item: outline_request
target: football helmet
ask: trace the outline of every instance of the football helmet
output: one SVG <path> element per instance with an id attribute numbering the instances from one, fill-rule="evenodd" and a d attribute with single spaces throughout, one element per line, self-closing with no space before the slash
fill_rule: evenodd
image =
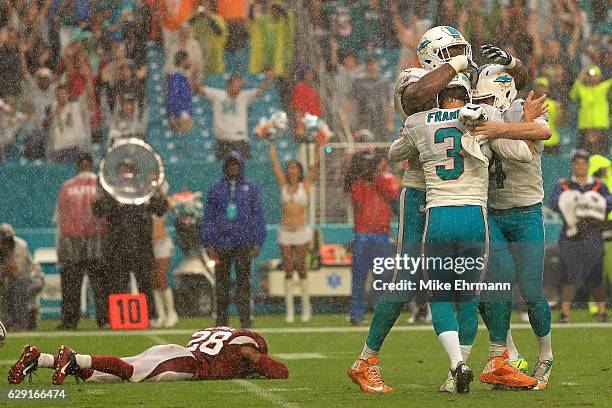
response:
<path id="1" fill-rule="evenodd" d="M 416 52 L 420 63 L 422 67 L 428 70 L 432 70 L 437 68 L 450 60 L 455 55 L 451 55 L 450 48 L 460 46 L 464 47 L 463 53 L 471 60 L 472 56 L 471 46 L 459 31 L 453 27 L 449 26 L 438 26 L 432 28 L 425 32 L 417 46 Z"/>
<path id="2" fill-rule="evenodd" d="M 463 73 L 459 73 L 446 85 L 445 89 L 457 87 L 462 87 L 466 92 L 467 96 L 467 100 L 465 100 L 466 104 L 471 103 L 472 97 L 472 92 L 469 78 L 467 74 Z M 438 108 L 440 105 L 439 93 L 436 97 Z"/>
<path id="3" fill-rule="evenodd" d="M 508 109 L 516 97 L 517 93 L 514 77 L 508 73 L 507 68 L 501 65 L 495 64 L 490 64 L 480 67 L 477 85 L 473 92 L 473 99 L 475 104 L 480 100 L 485 99 L 490 97 L 494 97 L 493 107 L 503 112 Z"/>

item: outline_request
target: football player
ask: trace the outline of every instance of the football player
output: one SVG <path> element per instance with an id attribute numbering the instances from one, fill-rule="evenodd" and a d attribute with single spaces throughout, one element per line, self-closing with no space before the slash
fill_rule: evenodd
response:
<path id="1" fill-rule="evenodd" d="M 480 280 L 485 268 L 488 255 L 488 229 L 486 211 L 488 172 L 488 164 L 492 149 L 502 156 L 510 159 L 530 162 L 532 154 L 527 144 L 522 141 L 498 139 L 481 146 L 480 140 L 464 135 L 466 128 L 459 120 L 459 110 L 470 100 L 471 90 L 466 74 L 458 74 L 438 96 L 439 108 L 411 115 L 406 121 L 404 137 L 411 148 L 417 150 L 425 173 L 427 191 L 426 218 L 423 237 L 426 259 L 469 257 L 476 260 L 481 259 L 482 263 L 459 277 L 453 268 L 449 270 L 436 264 L 428 271 L 429 265 L 423 270 L 424 281 L 451 283 L 452 289 L 429 289 L 433 325 L 439 339 L 450 358 L 455 393 L 468 393 L 473 374 L 464 361 L 461 350 L 457 318 L 453 311 L 453 305 L 466 323 L 468 319 L 474 336 L 477 330 L 477 303 L 471 291 L 454 290 L 456 281 L 476 282 Z M 500 113 L 491 107 L 470 105 L 465 112 L 477 118 L 502 121 Z M 523 381 L 529 382 L 528 377 L 516 371 Z"/>
<path id="2" fill-rule="evenodd" d="M 459 31 L 449 26 L 437 26 L 427 31 L 422 37 L 417 47 L 417 56 L 422 67 L 429 72 L 417 81 L 403 86 L 399 98 L 403 111 L 407 115 L 419 112 L 419 108 L 426 104 L 446 86 L 452 78 L 461 72 L 469 73 L 473 89 L 477 80 L 477 67 L 472 60 L 472 53 L 470 45 Z M 494 63 L 504 65 L 516 79 L 518 90 L 522 88 L 529 78 L 527 69 L 521 61 L 502 49 L 493 45 L 487 44 L 481 47 L 485 58 Z M 398 102 L 396 93 L 396 107 Z"/>
<path id="3" fill-rule="evenodd" d="M 87 382 L 121 382 L 203 380 L 229 379 L 261 376 L 272 379 L 288 379 L 288 370 L 286 366 L 267 355 L 268 349 L 265 339 L 257 333 L 249 330 L 224 327 L 214 327 L 195 332 L 185 347 L 174 344 L 159 345 L 154 346 L 135 356 L 122 358 L 110 356 L 79 354 L 67 346 L 61 346 L 56 356 L 40 352 L 35 346 L 26 345 L 20 358 L 9 370 L 8 383 L 13 384 L 20 384 L 26 375 L 31 375 L 38 368 L 53 368 L 53 384 L 60 385 L 69 374 Z"/>
<path id="4" fill-rule="evenodd" d="M 515 80 L 506 67 L 496 64 L 481 66 L 477 88 L 472 95 L 475 102 L 491 105 L 503 113 L 504 123 L 484 123 L 472 130 L 472 134 L 477 136 L 532 139 L 536 140 L 533 160 L 528 163 L 521 163 L 494 156 L 489 187 L 489 214 L 493 219 L 509 245 L 516 268 L 516 280 L 526 305 L 531 325 L 539 343 L 539 355 L 532 375 L 539 381 L 535 389 L 542 389 L 546 387 L 551 372 L 553 359 L 551 339 L 551 313 L 549 305 L 543 294 L 542 282 L 544 261 L 544 226 L 542 216 L 542 202 L 544 195 L 541 165 L 541 155 L 543 151 L 543 141 L 552 135 L 546 118 L 540 109 L 530 109 L 533 93 L 524 101 L 516 98 Z M 509 331 L 512 302 L 486 302 L 482 315 L 489 329 L 490 340 L 489 361 L 480 378 L 485 383 L 506 385 L 503 378 L 498 378 L 494 372 L 508 344 L 510 362 L 517 368 L 527 370 L 526 361 L 518 354 Z M 514 276 L 502 279 L 514 282 Z M 542 101 L 536 99 L 537 105 Z"/>
<path id="5" fill-rule="evenodd" d="M 471 61 L 471 46 L 454 27 L 433 27 L 425 33 L 420 41 L 417 53 L 422 68 L 407 68 L 400 73 L 395 84 L 394 95 L 394 106 L 403 123 L 409 115 L 436 107 L 436 99 L 431 97 L 447 85 L 459 71 L 475 70 L 475 65 Z M 392 145 L 389 151 L 389 158 L 393 163 L 408 160 L 410 167 L 405 170 L 402 183 L 403 187 L 399 197 L 400 217 L 398 231 L 398 255 L 417 256 L 424 226 L 425 190 L 425 177 L 417 157 L 407 149 L 406 139 L 399 137 Z M 384 381 L 380 375 L 378 354 L 386 337 L 400 314 L 403 302 L 410 302 L 415 292 L 405 292 L 398 296 L 386 294 L 375 305 L 373 317 L 365 344 L 359 357 L 348 370 L 348 375 L 351 380 L 360 386 L 361 391 L 369 393 L 384 393 L 394 391 Z M 427 95 L 416 103 L 411 96 L 405 96 L 407 88 L 420 91 L 424 85 L 426 92 L 419 92 L 420 96 Z M 395 269 L 393 280 L 408 278 L 412 280 L 418 279 L 418 274 L 401 274 Z M 428 70 L 440 71 L 433 76 L 428 74 Z M 429 79 L 423 82 L 422 78 L 429 75 Z"/>

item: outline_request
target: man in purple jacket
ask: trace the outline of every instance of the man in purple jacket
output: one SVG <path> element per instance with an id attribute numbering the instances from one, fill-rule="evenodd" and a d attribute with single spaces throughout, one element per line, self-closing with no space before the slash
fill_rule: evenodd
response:
<path id="1" fill-rule="evenodd" d="M 202 226 L 203 244 L 212 258 L 218 258 L 220 262 L 216 270 L 216 291 L 217 313 L 216 326 L 229 326 L 229 290 L 231 286 L 230 272 L 232 263 L 235 262 L 236 272 L 236 280 L 235 303 L 238 309 L 242 328 L 251 328 L 250 307 L 250 292 L 251 262 L 259 253 L 267 234 L 261 198 L 257 184 L 244 176 L 244 158 L 238 153 L 232 150 L 225 159 L 222 178 L 209 188 Z"/>

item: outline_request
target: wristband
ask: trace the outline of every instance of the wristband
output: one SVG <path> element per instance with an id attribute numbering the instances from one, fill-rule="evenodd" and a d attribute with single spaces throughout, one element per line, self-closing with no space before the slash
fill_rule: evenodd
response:
<path id="1" fill-rule="evenodd" d="M 517 63 L 517 59 L 513 56 L 511 56 L 511 62 L 505 66 L 507 69 L 511 69 L 515 68 L 515 67 Z"/>

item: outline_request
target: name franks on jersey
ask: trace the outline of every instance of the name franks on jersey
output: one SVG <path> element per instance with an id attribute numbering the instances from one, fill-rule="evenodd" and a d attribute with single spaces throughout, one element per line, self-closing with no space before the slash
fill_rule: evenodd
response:
<path id="1" fill-rule="evenodd" d="M 433 112 L 428 113 L 427 118 L 427 123 L 436 122 L 449 121 L 454 120 L 458 120 L 459 116 L 459 109 L 452 111 L 444 110 L 442 111 L 440 110 Z"/>
<path id="2" fill-rule="evenodd" d="M 447 157 L 452 158 L 453 160 L 452 168 L 449 168 L 445 165 L 440 165 L 436 166 L 436 174 L 443 180 L 456 180 L 464 173 L 464 159 L 460 152 L 462 149 L 461 141 L 462 133 L 457 127 L 449 127 L 447 128 L 442 128 L 437 130 L 434 135 L 434 143 L 443 143 L 449 138 L 453 140 L 452 146 L 447 149 Z"/>

